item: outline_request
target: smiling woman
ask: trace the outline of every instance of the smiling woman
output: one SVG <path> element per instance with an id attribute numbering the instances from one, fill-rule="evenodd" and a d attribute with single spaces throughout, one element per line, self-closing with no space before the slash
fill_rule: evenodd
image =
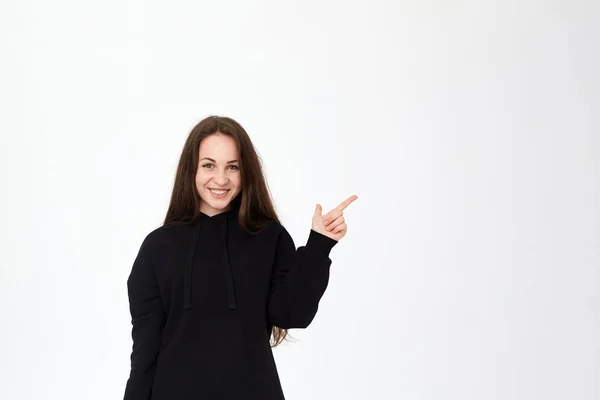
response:
<path id="1" fill-rule="evenodd" d="M 196 172 L 195 180 L 198 192 L 202 200 L 199 210 L 207 215 L 212 216 L 228 209 L 230 201 L 238 195 L 241 190 L 241 177 L 239 169 L 238 154 L 237 146 L 235 141 L 232 137 L 219 132 L 205 138 L 200 144 L 199 152 L 200 164 Z"/>
<path id="2" fill-rule="evenodd" d="M 125 400 L 189 400 L 201 398 L 260 400 L 284 400 L 272 349 L 285 339 L 289 328 L 306 328 L 316 315 L 319 303 L 328 284 L 331 262 L 330 251 L 348 231 L 342 210 L 357 198 L 353 195 L 326 215 L 321 214 L 321 205 L 316 206 L 307 243 L 297 249 L 291 236 L 279 221 L 269 194 L 259 159 L 247 133 L 237 122 L 229 118 L 213 116 L 203 120 L 191 130 L 181 155 L 169 207 L 163 226 L 149 233 L 143 241 L 127 282 L 132 323 L 131 371 L 125 390 Z"/>

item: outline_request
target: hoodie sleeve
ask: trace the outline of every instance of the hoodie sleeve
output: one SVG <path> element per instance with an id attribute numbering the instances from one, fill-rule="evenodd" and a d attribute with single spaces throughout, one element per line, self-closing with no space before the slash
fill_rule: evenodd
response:
<path id="1" fill-rule="evenodd" d="M 296 248 L 292 238 L 283 225 L 278 239 L 271 281 L 268 309 L 269 323 L 282 329 L 297 328 L 306 328 L 312 321 L 317 311 L 319 302 L 328 284 L 331 261 L 329 253 L 337 241 L 319 233 L 311 229 L 306 245 Z"/>
<path id="2" fill-rule="evenodd" d="M 133 346 L 130 359 L 131 363 L 130 375 L 125 388 L 124 400 L 150 400 L 156 365 L 162 338 L 162 333 L 166 316 L 159 290 L 156 276 L 149 252 L 148 236 L 142 244 L 134 263 L 127 283 L 131 317 Z"/>

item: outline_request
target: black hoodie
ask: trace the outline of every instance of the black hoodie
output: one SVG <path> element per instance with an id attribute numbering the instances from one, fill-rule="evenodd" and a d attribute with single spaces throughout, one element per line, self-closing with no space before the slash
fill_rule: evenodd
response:
<path id="1" fill-rule="evenodd" d="M 163 226 L 148 234 L 142 244 L 127 281 L 132 325 L 131 371 L 125 390 L 124 400 L 198 400 L 202 399 L 241 400 L 280 400 L 284 398 L 269 341 L 273 325 L 282 328 L 306 328 L 314 318 L 321 298 L 327 286 L 331 261 L 329 254 L 336 241 L 311 229 L 306 245 L 296 249 L 291 236 L 281 224 L 274 222 L 260 234 L 252 235 L 243 231 L 238 223 L 235 201 L 230 210 L 211 217 L 202 213 L 194 223 L 187 225 Z"/>

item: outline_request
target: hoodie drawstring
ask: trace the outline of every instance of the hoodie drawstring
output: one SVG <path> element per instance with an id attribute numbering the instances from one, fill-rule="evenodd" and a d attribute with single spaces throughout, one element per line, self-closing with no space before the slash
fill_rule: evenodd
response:
<path id="1" fill-rule="evenodd" d="M 199 237 L 200 232 L 202 228 L 202 220 L 203 219 L 199 218 L 196 224 L 196 228 L 194 230 L 193 238 L 191 243 L 191 247 L 188 253 L 184 274 L 184 309 L 191 309 L 191 278 L 193 261 Z"/>
<path id="2" fill-rule="evenodd" d="M 227 246 L 227 219 L 222 221 L 221 228 L 221 234 L 224 251 L 224 264 L 226 276 L 227 289 L 228 293 L 228 301 L 230 310 L 236 310 L 236 304 L 234 286 L 233 275 L 228 255 Z"/>
<path id="3" fill-rule="evenodd" d="M 203 223 L 200 217 L 197 222 L 187 259 L 184 274 L 184 309 L 191 309 L 191 292 L 192 270 L 194 257 Z M 223 247 L 224 261 L 224 270 L 226 281 L 228 297 L 228 309 L 233 310 L 237 309 L 235 294 L 233 275 L 227 249 L 227 216 L 221 221 L 221 235 Z"/>

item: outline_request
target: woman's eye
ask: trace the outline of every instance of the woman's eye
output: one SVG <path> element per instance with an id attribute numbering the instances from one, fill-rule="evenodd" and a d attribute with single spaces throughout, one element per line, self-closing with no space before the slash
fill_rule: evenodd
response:
<path id="1" fill-rule="evenodd" d="M 212 163 L 208 163 L 201 166 L 205 167 L 203 168 L 211 167 L 211 170 L 214 165 Z M 229 167 L 233 169 L 234 170 L 239 170 L 239 167 L 235 165 L 230 165 Z"/>

